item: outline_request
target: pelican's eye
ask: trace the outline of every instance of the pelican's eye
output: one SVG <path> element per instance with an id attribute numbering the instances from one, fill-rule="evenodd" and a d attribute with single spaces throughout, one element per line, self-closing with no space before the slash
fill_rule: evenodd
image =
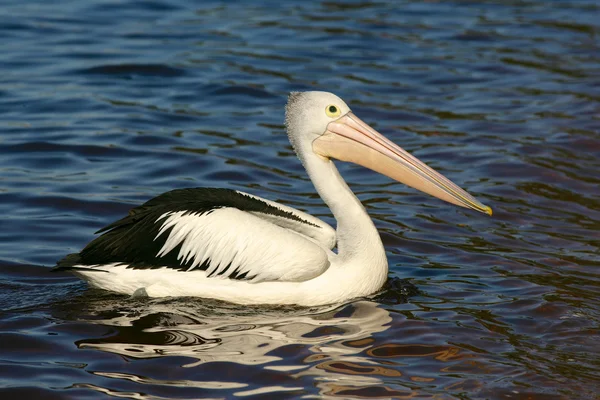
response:
<path id="1" fill-rule="evenodd" d="M 340 110 L 337 106 L 333 105 L 328 105 L 326 108 L 326 114 L 327 116 L 332 118 L 337 117 L 340 115 Z"/>

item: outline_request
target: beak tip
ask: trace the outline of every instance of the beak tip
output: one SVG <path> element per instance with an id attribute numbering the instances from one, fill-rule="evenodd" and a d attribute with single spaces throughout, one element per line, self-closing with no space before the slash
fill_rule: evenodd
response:
<path id="1" fill-rule="evenodd" d="M 485 206 L 483 211 L 490 216 L 494 215 L 493 214 L 493 212 L 491 208 L 492 207 L 487 206 Z"/>

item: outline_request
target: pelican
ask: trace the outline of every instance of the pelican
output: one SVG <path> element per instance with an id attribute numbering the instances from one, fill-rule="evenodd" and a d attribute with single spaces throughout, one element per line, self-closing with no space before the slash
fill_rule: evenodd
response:
<path id="1" fill-rule="evenodd" d="M 90 286 L 129 295 L 146 295 L 150 297 L 189 296 L 217 299 L 240 304 L 294 304 L 304 306 L 333 304 L 372 294 L 379 290 L 387 279 L 388 265 L 384 248 L 377 230 L 365 209 L 340 175 L 332 159 L 356 163 L 450 203 L 492 215 L 491 209 L 379 133 L 353 114 L 345 102 L 331 92 L 291 92 L 286 106 L 285 123 L 289 140 L 321 198 L 329 207 L 337 223 L 336 229 L 319 219 L 299 210 L 243 192 L 220 188 L 195 188 L 174 190 L 160 195 L 131 210 L 128 215 L 98 231 L 102 235 L 93 240 L 79 253 L 66 256 L 53 269 L 69 271 L 87 281 Z"/>

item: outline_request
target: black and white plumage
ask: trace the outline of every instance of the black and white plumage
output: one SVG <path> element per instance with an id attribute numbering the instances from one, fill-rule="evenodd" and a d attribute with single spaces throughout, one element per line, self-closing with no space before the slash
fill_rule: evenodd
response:
<path id="1" fill-rule="evenodd" d="M 449 202 L 491 214 L 491 209 L 409 154 L 358 119 L 343 101 L 333 94 L 324 92 L 292 93 L 286 109 L 286 124 L 290 140 L 320 195 L 331 209 L 337 221 L 337 230 L 317 218 L 293 208 L 248 194 L 228 189 L 203 188 L 174 190 L 163 194 L 131 210 L 128 216 L 97 231 L 103 234 L 91 242 L 79 253 L 67 256 L 57 264 L 56 271 L 67 270 L 87 280 L 92 286 L 131 295 L 141 289 L 150 296 L 194 296 L 215 298 L 245 304 L 251 303 L 317 305 L 338 302 L 376 292 L 387 278 L 387 260 L 378 232 L 363 207 L 339 174 L 330 158 L 358 163 Z"/>
<path id="2" fill-rule="evenodd" d="M 80 253 L 69 255 L 58 263 L 56 270 L 80 270 L 82 265 L 120 265 L 132 269 L 153 269 L 166 267 L 179 271 L 204 271 L 207 277 L 218 277 L 256 282 L 272 280 L 296 281 L 310 279 L 322 273 L 330 265 L 325 252 L 313 252 L 309 260 L 301 256 L 317 242 L 330 249 L 335 246 L 335 231 L 330 226 L 308 214 L 238 191 L 220 188 L 192 188 L 174 190 L 160 195 L 131 210 L 129 215 L 95 232 L 103 234 L 87 245 Z M 257 233 L 271 229 L 270 246 L 265 246 Z M 285 253 L 292 260 L 303 260 L 302 268 L 297 268 L 287 260 L 280 260 L 278 256 Z M 227 240 L 230 233 L 235 234 L 236 241 Z"/>

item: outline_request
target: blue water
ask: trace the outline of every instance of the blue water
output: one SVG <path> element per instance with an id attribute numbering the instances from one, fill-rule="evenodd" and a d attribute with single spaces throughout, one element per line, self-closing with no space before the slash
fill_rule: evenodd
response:
<path id="1" fill-rule="evenodd" d="M 139 399 L 256 398 L 348 398 L 593 399 L 600 390 L 600 273 L 600 6 L 597 1 L 309 2 L 202 2 L 168 1 L 124 2 L 95 0 L 54 3 L 8 0 L 0 6 L 0 268 L 0 398 L 99 399 L 110 397 Z M 376 223 L 388 253 L 391 283 L 381 295 L 343 305 L 313 309 L 244 307 L 202 299 L 133 299 L 91 289 L 72 276 L 48 273 L 57 260 L 80 249 L 94 237 L 94 231 L 122 216 L 132 207 L 162 192 L 182 187 L 219 186 L 246 191 L 308 211 L 334 224 L 291 149 L 282 122 L 287 93 L 293 90 L 328 90 L 340 95 L 361 118 L 495 209 L 491 218 L 438 201 L 360 167 L 341 163 L 339 168 Z M 409 279 L 421 293 L 406 298 L 400 279 Z"/>

